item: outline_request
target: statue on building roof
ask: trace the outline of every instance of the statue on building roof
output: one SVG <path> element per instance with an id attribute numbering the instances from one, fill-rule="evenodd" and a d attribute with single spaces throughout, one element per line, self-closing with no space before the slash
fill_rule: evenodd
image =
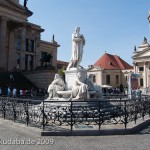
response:
<path id="1" fill-rule="evenodd" d="M 135 45 L 134 48 L 135 53 L 137 50 Z"/>
<path id="2" fill-rule="evenodd" d="M 55 40 L 54 34 L 53 34 L 51 42 L 57 44 L 57 42 Z"/>
<path id="3" fill-rule="evenodd" d="M 147 38 L 145 36 L 144 39 L 143 44 L 147 44 Z"/>
<path id="4" fill-rule="evenodd" d="M 29 0 L 24 0 L 24 7 L 27 8 L 27 1 Z"/>

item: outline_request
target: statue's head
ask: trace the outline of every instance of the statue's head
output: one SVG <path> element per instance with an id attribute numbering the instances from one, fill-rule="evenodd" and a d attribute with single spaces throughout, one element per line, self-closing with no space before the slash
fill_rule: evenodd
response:
<path id="1" fill-rule="evenodd" d="M 93 79 L 94 74 L 93 76 L 93 74 L 89 74 L 89 76 L 87 76 L 91 79 Z"/>
<path id="2" fill-rule="evenodd" d="M 76 27 L 75 30 L 78 34 L 80 31 L 80 27 Z"/>
<path id="3" fill-rule="evenodd" d="M 61 78 L 59 74 L 55 74 L 55 78 L 53 79 L 60 79 Z"/>
<path id="4" fill-rule="evenodd" d="M 82 75 L 79 71 L 79 73 L 77 73 L 78 80 L 79 79 L 83 76 Z"/>

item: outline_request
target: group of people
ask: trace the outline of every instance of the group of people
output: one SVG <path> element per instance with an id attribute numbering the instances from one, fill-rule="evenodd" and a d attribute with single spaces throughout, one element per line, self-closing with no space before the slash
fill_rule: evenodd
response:
<path id="1" fill-rule="evenodd" d="M 0 86 L 0 96 L 4 95 L 10 97 L 11 96 L 16 97 L 17 93 L 17 89 L 15 87 L 11 89 L 9 86 L 6 88 L 1 88 Z"/>
<path id="2" fill-rule="evenodd" d="M 102 88 L 102 93 L 105 94 L 127 94 L 125 87 L 122 91 L 120 88 Z"/>
<path id="3" fill-rule="evenodd" d="M 36 89 L 34 88 L 28 89 L 22 88 L 24 89 L 17 89 L 16 87 L 12 87 L 8 86 L 9 87 L 2 87 L 4 88 L 0 87 L 0 96 L 4 95 L 2 96 L 15 97 L 36 97 L 37 93 L 38 93 Z"/>

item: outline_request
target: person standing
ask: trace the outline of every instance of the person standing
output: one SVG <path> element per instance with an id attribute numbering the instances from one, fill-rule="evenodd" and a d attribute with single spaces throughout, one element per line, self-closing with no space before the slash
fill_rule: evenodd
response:
<path id="1" fill-rule="evenodd" d="M 18 90 L 14 87 L 12 93 L 14 98 L 15 96 L 16 98 L 17 91 Z"/>
<path id="2" fill-rule="evenodd" d="M 7 95 L 8 97 L 11 96 L 11 90 L 9 86 L 7 89 Z"/>

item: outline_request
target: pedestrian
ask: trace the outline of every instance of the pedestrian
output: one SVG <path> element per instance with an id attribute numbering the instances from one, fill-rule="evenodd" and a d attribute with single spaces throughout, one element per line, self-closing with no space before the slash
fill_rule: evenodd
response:
<path id="1" fill-rule="evenodd" d="M 24 96 L 23 95 L 23 92 L 21 88 L 20 90 L 20 97 Z"/>
<path id="2" fill-rule="evenodd" d="M 15 96 L 16 98 L 17 89 L 14 87 L 12 93 L 14 98 Z"/>
<path id="3" fill-rule="evenodd" d="M 10 81 L 14 81 L 14 77 L 12 73 L 10 75 Z"/>
<path id="4" fill-rule="evenodd" d="M 11 90 L 9 86 L 7 89 L 7 96 L 9 97 L 11 94 Z"/>

